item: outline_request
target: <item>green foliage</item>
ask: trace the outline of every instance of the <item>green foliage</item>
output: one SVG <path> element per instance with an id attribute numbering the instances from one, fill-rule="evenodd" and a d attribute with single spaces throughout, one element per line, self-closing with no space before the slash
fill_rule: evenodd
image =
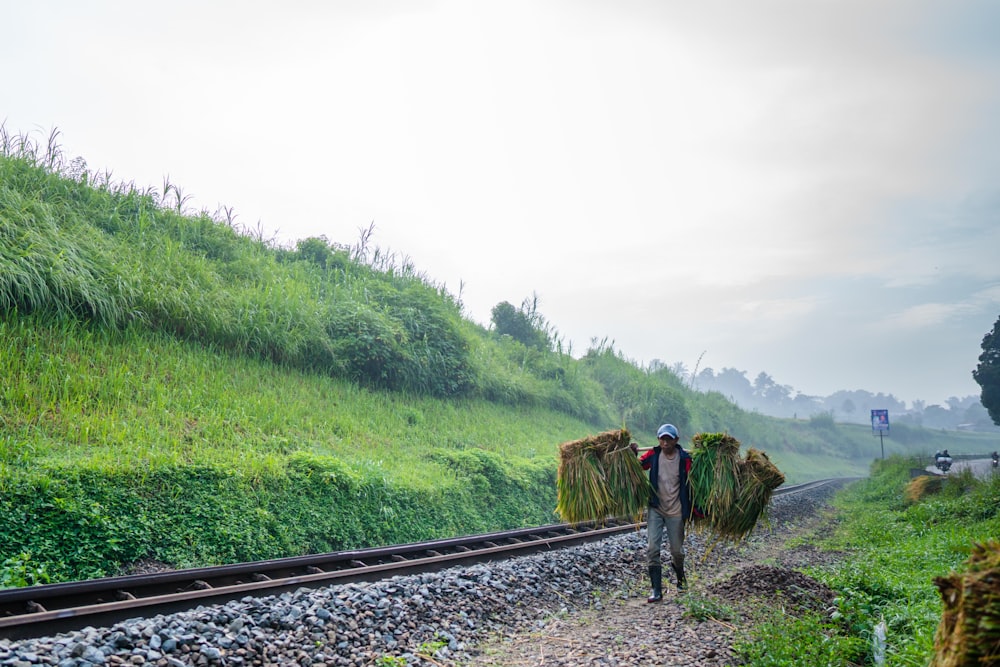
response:
<path id="1" fill-rule="evenodd" d="M 301 239 L 296 242 L 296 251 L 294 255 L 296 259 L 316 264 L 321 270 L 346 270 L 350 263 L 350 254 L 347 249 L 338 247 L 330 242 L 325 236 Z"/>
<path id="2" fill-rule="evenodd" d="M 910 468 L 915 466 L 911 459 L 898 455 L 893 455 L 885 459 L 873 461 L 870 468 L 870 476 L 856 482 L 852 485 L 852 496 L 856 498 L 861 502 L 872 503 L 884 503 L 893 508 L 905 508 L 902 491 L 910 479 Z"/>
<path id="3" fill-rule="evenodd" d="M 979 357 L 977 367 L 973 371 L 973 377 L 982 389 L 981 402 L 986 409 L 994 424 L 1000 425 L 1000 316 L 992 328 L 984 337 L 981 344 L 982 352 Z"/>
<path id="4" fill-rule="evenodd" d="M 504 528 L 551 523 L 554 503 L 553 480 L 546 466 L 531 463 L 499 465 L 495 454 L 453 459 L 468 464 L 468 471 L 453 470 L 432 488 L 422 489 L 390 479 L 379 464 L 348 465 L 326 456 L 297 452 L 286 458 L 285 466 L 255 477 L 222 465 L 159 466 L 140 471 L 66 470 L 44 481 L 23 477 L 9 481 L 0 503 L 0 530 L 6 537 L 0 557 L 10 559 L 4 567 L 9 577 L 46 574 L 59 581 L 115 575 L 130 562 L 151 558 L 184 567 L 239 562 L 485 532 Z M 30 562 L 11 549 L 15 544 L 26 553 L 46 555 Z"/>
<path id="5" fill-rule="evenodd" d="M 867 645 L 863 639 L 844 635 L 836 624 L 825 620 L 818 614 L 791 615 L 780 609 L 761 611 L 756 621 L 757 627 L 765 630 L 754 632 L 750 636 L 737 641 L 734 646 L 747 665 L 755 667 L 800 667 L 804 665 L 830 667 L 846 667 L 863 664 Z"/>
<path id="6" fill-rule="evenodd" d="M 454 478 L 456 483 L 469 498 L 466 512 L 468 520 L 476 520 L 478 511 L 475 507 L 480 501 L 490 499 L 490 514 L 503 523 L 509 525 L 530 525 L 530 521 L 542 519 L 540 523 L 548 523 L 556 519 L 551 512 L 556 505 L 554 468 L 536 460 L 527 460 L 516 457 L 503 457 L 496 453 L 477 448 L 457 450 L 432 449 L 426 454 L 429 460 L 441 464 L 447 476 Z"/>
<path id="7" fill-rule="evenodd" d="M 931 439 L 931 432 L 927 429 L 919 428 L 903 423 L 898 422 L 893 424 L 889 436 L 891 440 L 911 447 L 929 443 Z"/>
<path id="8" fill-rule="evenodd" d="M 432 657 L 441 649 L 448 646 L 448 642 L 441 639 L 435 639 L 435 640 L 424 642 L 417 648 L 416 652 L 420 655 L 428 657 Z"/>
<path id="9" fill-rule="evenodd" d="M 715 598 L 706 596 L 688 589 L 680 596 L 679 601 L 684 607 L 683 617 L 699 621 L 713 620 L 720 621 L 728 621 L 737 618 L 737 613 L 733 607 Z"/>
<path id="10" fill-rule="evenodd" d="M 839 594 L 834 601 L 836 609 L 831 616 L 848 635 L 869 639 L 872 629 L 881 619 L 888 619 L 888 630 L 895 636 L 912 629 L 914 618 L 913 613 L 919 604 L 911 595 L 911 589 L 892 573 L 874 570 L 868 565 L 852 560 L 824 575 L 828 582 L 835 586 Z"/>
<path id="11" fill-rule="evenodd" d="M 829 430 L 837 428 L 832 412 L 822 412 L 811 416 L 809 420 L 809 425 L 815 429 L 824 429 Z"/>
<path id="12" fill-rule="evenodd" d="M 45 565 L 34 562 L 32 554 L 26 552 L 22 552 L 9 557 L 0 564 L 0 588 L 9 588 L 30 586 L 50 583 L 50 578 L 46 570 Z"/>
<path id="13" fill-rule="evenodd" d="M 654 371 L 643 370 L 628 360 L 605 341 L 590 349 L 581 361 L 591 374 L 605 389 L 621 419 L 622 423 L 638 434 L 654 432 L 659 425 L 668 421 L 685 430 L 692 420 L 684 395 L 676 388 L 676 377 L 665 368 Z"/>
<path id="14" fill-rule="evenodd" d="M 518 310 L 506 300 L 494 306 L 491 312 L 491 321 L 497 336 L 509 336 L 526 347 L 542 350 L 547 350 L 549 343 L 548 338 L 543 331 L 536 328 L 530 313 L 523 308 Z"/>

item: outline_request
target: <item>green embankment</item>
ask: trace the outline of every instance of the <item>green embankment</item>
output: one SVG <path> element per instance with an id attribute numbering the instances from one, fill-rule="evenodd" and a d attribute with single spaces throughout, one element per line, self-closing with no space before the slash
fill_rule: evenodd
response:
<path id="1" fill-rule="evenodd" d="M 0 562 L 27 553 L 56 579 L 102 576 L 142 558 L 154 558 L 178 566 L 194 566 L 410 541 L 555 522 L 555 446 L 563 437 L 581 437 L 595 427 L 549 409 L 502 406 L 481 400 L 443 400 L 362 389 L 353 384 L 245 358 L 222 355 L 168 337 L 142 332 L 121 336 L 70 324 L 46 326 L 27 318 L 0 318 L 4 382 L 0 465 Z"/>

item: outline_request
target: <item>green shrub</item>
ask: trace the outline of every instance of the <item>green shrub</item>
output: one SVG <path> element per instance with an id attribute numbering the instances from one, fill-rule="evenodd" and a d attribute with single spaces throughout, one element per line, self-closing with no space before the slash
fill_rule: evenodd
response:
<path id="1" fill-rule="evenodd" d="M 809 419 L 809 426 L 814 429 L 831 430 L 836 428 L 836 424 L 832 412 L 821 412 L 811 416 Z"/>
<path id="2" fill-rule="evenodd" d="M 735 643 L 734 648 L 747 664 L 756 667 L 800 667 L 804 665 L 843 666 L 864 664 L 868 645 L 862 638 L 843 635 L 836 624 L 823 619 L 820 615 L 810 612 L 798 617 L 775 609 L 763 611 L 755 621 L 755 630 Z"/>
<path id="3" fill-rule="evenodd" d="M 9 588 L 31 586 L 50 583 L 51 579 L 47 573 L 45 565 L 34 562 L 32 554 L 23 552 L 5 559 L 0 565 L 0 588 Z"/>

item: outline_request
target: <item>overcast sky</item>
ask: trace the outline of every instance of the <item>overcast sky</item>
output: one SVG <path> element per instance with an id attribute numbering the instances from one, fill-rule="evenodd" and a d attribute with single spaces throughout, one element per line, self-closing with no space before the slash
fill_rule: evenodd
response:
<path id="1" fill-rule="evenodd" d="M 373 243 L 413 262 L 418 271 L 462 298 L 468 318 L 487 325 L 493 305 L 538 294 L 540 311 L 579 356 L 594 338 L 610 340 L 629 359 L 744 370 L 751 380 L 761 371 L 805 394 L 826 395 L 840 389 L 862 389 L 930 403 L 980 393 L 972 377 L 982 340 L 1000 311 L 1000 2 L 953 0 L 705 0 L 313 1 L 2 1 L 0 117 L 8 133 L 46 137 L 56 127 L 66 157 L 83 156 L 91 170 L 111 170 L 113 179 L 161 189 L 165 178 L 182 188 L 192 210 L 233 207 L 239 222 L 287 244 L 312 235 L 349 245 L 374 221 Z"/>

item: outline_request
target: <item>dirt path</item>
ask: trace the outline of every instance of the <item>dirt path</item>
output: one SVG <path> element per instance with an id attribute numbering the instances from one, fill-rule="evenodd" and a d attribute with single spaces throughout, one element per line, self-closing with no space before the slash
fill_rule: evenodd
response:
<path id="1" fill-rule="evenodd" d="M 785 518 L 772 517 L 771 529 L 757 531 L 751 540 L 738 547 L 718 546 L 706 558 L 697 545 L 687 547 L 690 562 L 689 589 L 685 594 L 665 582 L 665 600 L 659 604 L 646 604 L 647 582 L 639 576 L 622 590 L 597 599 L 582 610 L 569 606 L 537 627 L 498 637 L 480 646 L 481 654 L 467 667 L 546 667 L 588 665 L 629 666 L 719 666 L 739 664 L 732 646 L 743 630 L 738 613 L 730 620 L 714 620 L 712 610 L 731 610 L 752 599 L 773 600 L 776 595 L 801 597 L 800 603 L 823 609 L 830 604 L 833 592 L 795 569 L 805 566 L 832 563 L 842 555 L 818 550 L 810 545 L 811 538 L 831 529 L 832 518 L 817 505 L 805 516 L 800 510 Z"/>

